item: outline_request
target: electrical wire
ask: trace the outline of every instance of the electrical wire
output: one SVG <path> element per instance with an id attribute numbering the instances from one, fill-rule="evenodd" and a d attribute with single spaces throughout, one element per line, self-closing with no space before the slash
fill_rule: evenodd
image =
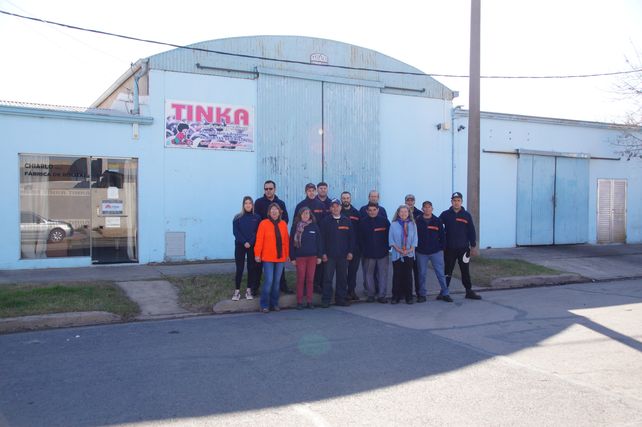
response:
<path id="1" fill-rule="evenodd" d="M 1 14 L 38 22 L 62 27 L 70 29 L 146 43 L 202 52 L 244 58 L 285 63 L 298 64 L 310 66 L 334 68 L 361 71 L 367 71 L 381 73 L 435 77 L 460 78 L 469 78 L 469 75 L 415 72 L 401 71 L 327 64 L 312 64 L 308 62 L 228 52 L 203 48 L 192 46 L 188 46 L 148 39 L 146 39 L 66 24 L 18 14 L 7 11 L 0 10 Z M 642 72 L 642 68 L 623 71 L 567 75 L 513 76 L 491 75 L 480 76 L 480 78 L 487 79 L 561 79 L 584 78 L 610 76 L 637 73 Z"/>

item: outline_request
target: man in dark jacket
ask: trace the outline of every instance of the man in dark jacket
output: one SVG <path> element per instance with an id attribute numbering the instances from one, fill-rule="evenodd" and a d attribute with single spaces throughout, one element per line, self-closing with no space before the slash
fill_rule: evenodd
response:
<path id="1" fill-rule="evenodd" d="M 368 302 L 374 302 L 377 295 L 377 302 L 384 303 L 388 302 L 386 297 L 387 289 L 387 282 L 389 258 L 389 233 L 390 223 L 387 218 L 379 215 L 379 206 L 371 202 L 366 208 L 367 217 L 361 219 L 359 226 L 359 242 L 364 263 L 363 274 L 365 278 Z M 381 283 L 377 291 L 375 284 L 375 268 Z"/>
<path id="2" fill-rule="evenodd" d="M 353 256 L 348 265 L 347 281 L 348 289 L 348 297 L 352 300 L 359 300 L 356 291 L 356 278 L 361 258 L 361 252 L 357 243 L 354 250 Z M 359 243 L 359 230 L 358 226 L 360 221 L 360 215 L 358 210 L 351 205 L 351 193 L 345 190 L 341 195 L 341 201 L 342 207 L 341 214 L 351 220 L 353 231 L 355 234 L 355 241 Z"/>
<path id="3" fill-rule="evenodd" d="M 320 200 L 316 198 L 316 186 L 312 183 L 308 183 L 305 187 L 306 198 L 297 204 L 295 211 L 295 215 L 299 212 L 300 208 L 304 207 L 308 207 L 312 212 L 316 220 L 319 225 L 324 217 L 324 204 Z"/>
<path id="4" fill-rule="evenodd" d="M 255 213 L 259 215 L 262 219 L 266 219 L 268 216 L 268 208 L 271 203 L 277 203 L 281 207 L 282 213 L 281 217 L 287 224 L 289 221 L 288 214 L 285 203 L 275 194 L 276 188 L 276 184 L 271 179 L 264 182 L 264 196 L 256 199 L 254 206 Z"/>
<path id="5" fill-rule="evenodd" d="M 341 204 L 338 199 L 333 199 L 331 206 L 331 214 L 324 219 L 321 226 L 321 231 L 324 248 L 322 259 L 325 265 L 324 272 L 322 303 L 323 308 L 329 307 L 332 298 L 333 290 L 333 279 L 336 274 L 335 304 L 341 306 L 349 306 L 351 302 L 347 300 L 347 272 L 348 262 L 352 259 L 355 243 L 354 233 L 352 229 L 351 221 L 347 218 L 341 215 Z"/>
<path id="6" fill-rule="evenodd" d="M 444 260 L 445 234 L 441 220 L 433 214 L 433 207 L 431 201 L 424 201 L 422 205 L 423 214 L 416 218 L 417 231 L 418 235 L 418 245 L 415 250 L 418 268 L 419 288 L 417 302 L 425 302 L 427 293 L 426 282 L 426 277 L 428 262 L 431 262 L 433 268 L 441 289 L 440 293 L 437 299 L 447 302 L 452 302 L 446 282 L 444 270 Z"/>
<path id="7" fill-rule="evenodd" d="M 444 253 L 446 282 L 449 287 L 453 270 L 456 262 L 458 262 L 462 277 L 462 282 L 466 290 L 466 298 L 479 300 L 481 297 L 472 290 L 472 286 L 469 269 L 469 263 L 470 257 L 478 254 L 476 246 L 476 232 L 471 215 L 462 207 L 462 193 L 454 192 L 451 198 L 451 207 L 447 210 L 441 213 L 440 218 L 444 225 L 446 238 L 446 247 Z"/>

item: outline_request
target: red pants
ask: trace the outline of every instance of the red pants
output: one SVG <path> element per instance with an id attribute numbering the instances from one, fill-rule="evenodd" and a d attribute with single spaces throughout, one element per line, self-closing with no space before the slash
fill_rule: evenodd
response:
<path id="1" fill-rule="evenodd" d="M 317 256 L 312 256 L 308 257 L 296 257 L 296 287 L 297 303 L 302 304 L 304 292 L 304 285 L 307 303 L 312 303 L 314 277 L 316 268 Z"/>

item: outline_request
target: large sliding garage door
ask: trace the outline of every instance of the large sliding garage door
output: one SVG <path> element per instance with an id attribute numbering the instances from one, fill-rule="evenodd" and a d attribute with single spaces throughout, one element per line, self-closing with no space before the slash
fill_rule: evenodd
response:
<path id="1" fill-rule="evenodd" d="M 541 245 L 587 243 L 588 233 L 589 160 L 585 158 L 520 154 L 518 162 L 517 197 L 517 245 Z"/>
<path id="2" fill-rule="evenodd" d="M 307 182 L 317 183 L 321 180 L 328 182 L 331 197 L 339 197 L 341 191 L 350 191 L 355 201 L 366 199 L 368 190 L 379 187 L 380 164 L 379 123 L 379 87 L 372 87 L 359 84 L 342 84 L 302 78 L 265 74 L 260 74 L 258 82 L 257 133 L 257 151 L 258 163 L 257 184 L 261 190 L 264 179 L 273 179 L 277 184 L 277 195 L 285 200 L 289 210 L 304 198 L 304 187 Z"/>

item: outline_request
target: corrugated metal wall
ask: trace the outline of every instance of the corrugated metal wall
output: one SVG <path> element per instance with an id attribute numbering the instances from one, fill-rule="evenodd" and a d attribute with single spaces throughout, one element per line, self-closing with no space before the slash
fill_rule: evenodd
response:
<path id="1" fill-rule="evenodd" d="M 263 182 L 269 178 L 277 183 L 277 195 L 286 202 L 291 217 L 295 216 L 292 211 L 296 204 L 305 197 L 304 187 L 307 182 L 318 182 L 322 176 L 321 147 L 321 112 L 322 82 L 316 81 L 261 74 L 258 80 L 257 113 L 257 186 L 258 194 L 262 194 Z"/>
<path id="2" fill-rule="evenodd" d="M 342 191 L 351 191 L 353 203 L 357 208 L 367 201 L 367 194 L 370 189 L 379 188 L 380 172 L 380 164 L 379 98 L 380 89 L 375 87 L 356 86 L 324 82 L 323 87 L 324 149 L 324 180 L 328 182 L 331 196 L 338 198 Z"/>

